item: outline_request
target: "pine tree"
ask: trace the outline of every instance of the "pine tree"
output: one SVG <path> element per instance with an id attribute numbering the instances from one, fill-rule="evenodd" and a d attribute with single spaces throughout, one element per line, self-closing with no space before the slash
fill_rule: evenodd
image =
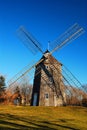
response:
<path id="1" fill-rule="evenodd" d="M 1 74 L 0 79 L 0 96 L 5 90 L 5 79 Z"/>

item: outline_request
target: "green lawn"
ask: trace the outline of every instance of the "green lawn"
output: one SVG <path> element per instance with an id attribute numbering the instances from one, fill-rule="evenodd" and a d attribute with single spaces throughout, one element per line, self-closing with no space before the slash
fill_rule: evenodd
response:
<path id="1" fill-rule="evenodd" d="M 0 130 L 20 129 L 23 130 L 45 130 L 43 129 L 48 130 L 87 130 L 87 108 L 81 107 L 48 107 L 38 107 L 20 106 L 5 106 L 1 105 L 0 108 Z"/>

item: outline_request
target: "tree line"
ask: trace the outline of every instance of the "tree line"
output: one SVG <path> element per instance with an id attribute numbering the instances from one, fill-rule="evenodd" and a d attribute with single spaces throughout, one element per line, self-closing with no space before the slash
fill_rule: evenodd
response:
<path id="1" fill-rule="evenodd" d="M 10 87 L 6 87 L 5 78 L 5 77 L 1 75 L 0 78 L 0 103 L 3 104 L 7 104 L 22 105 L 30 105 L 32 92 L 32 88 L 33 88 L 31 84 L 30 85 L 26 77 L 23 79 L 22 80 L 21 84 L 17 83 L 14 84 Z M 78 105 L 87 106 L 87 96 L 84 96 L 84 93 L 87 93 L 87 84 L 86 84 L 82 86 L 85 90 L 85 92 L 82 91 L 73 87 L 74 88 L 70 91 L 74 94 L 70 96 L 69 92 L 66 93 L 68 93 L 66 97 L 66 104 L 69 105 Z M 76 92 L 77 90 L 77 93 L 80 93 L 78 94 L 76 94 L 75 95 L 74 91 Z M 68 95 L 69 93 L 69 97 Z"/>

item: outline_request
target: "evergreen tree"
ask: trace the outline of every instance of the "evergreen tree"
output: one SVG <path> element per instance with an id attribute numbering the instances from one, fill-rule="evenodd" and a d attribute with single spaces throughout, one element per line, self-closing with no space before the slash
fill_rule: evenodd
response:
<path id="1" fill-rule="evenodd" d="M 0 79 L 0 96 L 5 90 L 5 79 L 1 74 Z"/>

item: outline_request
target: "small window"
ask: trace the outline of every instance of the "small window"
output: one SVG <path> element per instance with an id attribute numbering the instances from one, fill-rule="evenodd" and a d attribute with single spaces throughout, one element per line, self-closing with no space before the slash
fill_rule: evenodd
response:
<path id="1" fill-rule="evenodd" d="M 53 84 L 53 78 L 51 77 L 49 77 L 50 84 Z"/>
<path id="2" fill-rule="evenodd" d="M 50 98 L 49 97 L 48 93 L 46 93 L 45 96 L 46 99 Z"/>
<path id="3" fill-rule="evenodd" d="M 46 69 L 48 69 L 49 68 L 46 64 Z"/>

